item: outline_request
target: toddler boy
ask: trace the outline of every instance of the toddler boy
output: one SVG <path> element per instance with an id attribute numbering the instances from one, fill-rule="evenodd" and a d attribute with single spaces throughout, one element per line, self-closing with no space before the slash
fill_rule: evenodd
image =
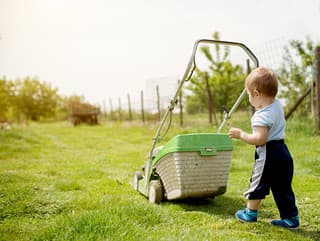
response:
<path id="1" fill-rule="evenodd" d="M 292 158 L 288 149 L 284 141 L 285 135 L 285 121 L 283 109 L 279 100 L 275 98 L 278 90 L 278 81 L 274 73 L 270 70 L 263 67 L 259 67 L 251 72 L 246 79 L 246 87 L 249 97 L 249 101 L 255 108 L 255 112 L 251 119 L 252 133 L 247 133 L 237 128 L 231 128 L 228 135 L 232 138 L 239 139 L 245 142 L 256 146 L 255 153 L 255 161 L 249 188 L 244 194 L 247 199 L 247 209 L 236 211 L 236 218 L 243 222 L 253 222 L 257 221 L 258 209 L 262 199 L 272 191 L 273 196 L 280 214 L 281 219 L 271 221 L 271 224 L 287 228 L 294 229 L 299 228 L 299 223 L 298 210 L 295 203 L 295 196 L 291 186 L 294 168 Z"/>

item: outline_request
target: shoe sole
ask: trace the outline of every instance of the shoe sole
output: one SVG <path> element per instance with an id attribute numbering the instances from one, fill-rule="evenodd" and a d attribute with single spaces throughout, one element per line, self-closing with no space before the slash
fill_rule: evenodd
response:
<path id="1" fill-rule="evenodd" d="M 293 230 L 298 230 L 299 229 L 299 225 L 298 227 L 286 227 L 278 225 L 271 224 L 273 225 L 273 226 L 286 229 Z"/>
<path id="2" fill-rule="evenodd" d="M 257 222 L 257 220 L 253 221 L 248 221 L 241 219 L 236 215 L 235 214 L 236 219 L 243 223 L 253 223 Z"/>
<path id="3" fill-rule="evenodd" d="M 287 229 L 294 230 L 298 230 L 299 229 L 299 225 L 298 227 L 293 228 L 289 228 Z"/>
<path id="4" fill-rule="evenodd" d="M 270 223 L 271 225 L 277 227 L 291 230 L 297 230 L 301 227 L 300 226 L 294 227 L 284 227 L 286 226 L 277 225 Z"/>

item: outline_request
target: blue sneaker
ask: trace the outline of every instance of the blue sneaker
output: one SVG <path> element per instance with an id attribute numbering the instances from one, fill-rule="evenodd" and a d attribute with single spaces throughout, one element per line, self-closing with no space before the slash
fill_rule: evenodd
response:
<path id="1" fill-rule="evenodd" d="M 257 216 L 258 212 L 256 211 L 249 210 L 248 208 L 243 209 L 245 210 L 241 210 L 237 211 L 235 215 L 238 220 L 242 222 L 256 222 L 257 220 Z"/>
<path id="2" fill-rule="evenodd" d="M 286 228 L 291 229 L 298 229 L 299 227 L 299 216 L 298 216 L 288 219 L 275 220 L 271 221 L 271 224 L 277 226 Z"/>

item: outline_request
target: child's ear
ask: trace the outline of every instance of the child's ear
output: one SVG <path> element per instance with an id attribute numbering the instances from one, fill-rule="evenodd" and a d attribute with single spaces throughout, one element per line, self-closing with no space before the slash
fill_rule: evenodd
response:
<path id="1" fill-rule="evenodd" d="M 255 89 L 253 92 L 254 97 L 255 96 L 259 96 L 261 93 L 257 90 Z"/>

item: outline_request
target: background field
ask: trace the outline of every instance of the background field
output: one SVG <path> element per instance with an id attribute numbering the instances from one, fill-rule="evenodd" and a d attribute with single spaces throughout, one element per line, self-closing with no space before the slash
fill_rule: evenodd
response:
<path id="1" fill-rule="evenodd" d="M 10 131 L 0 131 L 0 240 L 269 240 L 320 240 L 320 196 L 319 192 L 320 182 L 320 137 L 315 135 L 311 129 L 312 119 L 291 119 L 287 124 L 287 144 L 294 157 L 295 163 L 295 174 L 293 183 L 301 220 L 301 228 L 297 232 L 274 227 L 269 224 L 270 220 L 279 216 L 271 194 L 263 203 L 259 216 L 259 222 L 252 224 L 243 224 L 234 219 L 234 213 L 245 206 L 245 200 L 242 196 L 243 191 L 247 188 L 253 162 L 253 147 L 234 140 L 233 157 L 227 192 L 223 195 L 212 199 L 190 200 L 171 202 L 164 202 L 159 205 L 151 205 L 147 199 L 132 189 L 130 183 L 134 171 L 139 170 L 146 160 L 153 136 L 157 125 L 153 123 L 143 125 L 138 123 L 107 123 L 96 126 L 81 125 L 75 128 L 66 122 L 52 123 L 32 123 L 27 126 L 16 126 Z M 197 116 L 188 118 L 185 128 L 181 128 L 174 124 L 166 139 L 178 133 L 213 132 L 217 129 L 207 124 L 206 117 Z M 228 125 L 237 125 L 249 131 L 248 113 L 236 114 Z"/>

